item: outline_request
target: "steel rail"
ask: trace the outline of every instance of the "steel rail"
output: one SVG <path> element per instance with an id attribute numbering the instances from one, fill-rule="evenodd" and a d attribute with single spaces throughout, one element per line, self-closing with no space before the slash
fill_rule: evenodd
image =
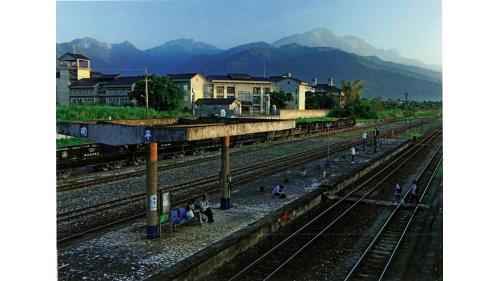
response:
<path id="1" fill-rule="evenodd" d="M 94 228 L 79 232 L 70 236 L 63 238 L 57 240 L 58 245 L 62 245 L 61 244 L 76 238 L 98 230 L 114 225 L 118 224 L 125 221 L 143 216 L 146 212 L 141 212 L 141 213 L 130 216 L 126 218 L 122 219 Z M 257 175 L 253 176 L 253 177 L 236 181 L 235 185 L 237 184 L 249 181 L 257 177 Z M 173 202 L 173 204 L 180 204 L 181 202 L 185 202 L 191 198 L 195 198 L 196 197 L 191 197 L 186 199 L 180 200 Z M 204 191 L 204 193 L 208 193 L 217 191 L 221 188 L 217 188 L 209 191 Z M 268 170 L 263 174 L 269 174 L 274 172 L 274 170 Z M 277 170 L 285 169 L 287 167 L 283 167 Z M 388 130 L 387 134 L 389 134 L 391 130 Z M 311 161 L 309 160 L 304 160 L 303 162 Z M 262 171 L 259 176 L 263 175 Z M 103 211 L 104 210 L 99 210 L 95 212 Z M 140 193 L 140 197 L 144 196 Z M 105 209 L 111 208 L 110 206 Z M 382 136 L 385 134 L 381 134 L 381 138 Z M 348 140 L 342 142 L 348 142 Z M 346 146 L 350 144 L 346 143 Z M 202 195 L 200 194 L 198 197 Z M 136 196 L 139 197 L 139 195 Z M 76 217 L 78 216 L 73 216 Z"/>
<path id="2" fill-rule="evenodd" d="M 402 204 L 401 200 L 389 217 L 372 240 L 361 256 L 344 279 L 346 281 L 350 279 L 356 271 L 360 265 L 365 259 L 368 254 L 380 237 L 385 230 L 387 226 L 391 223 L 393 218 L 400 209 Z M 434 158 L 441 149 L 441 145 L 432 156 L 432 157 L 418 175 L 416 180 L 418 181 L 422 175 L 427 169 L 430 164 L 434 159 Z M 409 188 L 403 197 L 403 201 L 407 197 L 410 192 Z M 409 226 L 407 223 L 405 230 Z M 416 211 L 413 211 L 412 218 L 414 213 Z M 402 234 L 400 240 L 401 239 L 404 234 Z M 438 166 L 441 161 L 440 159 Z"/>
<path id="3" fill-rule="evenodd" d="M 336 130 L 333 129 L 326 132 L 317 133 L 313 133 L 303 136 L 294 137 L 291 139 L 279 140 L 275 141 L 265 148 L 253 149 L 242 151 L 233 152 L 232 155 L 236 155 L 255 152 L 272 148 L 275 146 L 290 143 L 301 141 L 309 139 L 342 132 L 353 132 L 376 126 L 378 123 L 367 126 L 349 127 Z M 104 177 L 100 179 L 96 179 L 91 181 L 74 183 L 64 184 L 59 185 L 56 191 L 60 192 L 77 189 L 111 181 L 115 181 L 134 177 L 143 176 L 147 172 L 143 170 L 139 170 L 121 174 Z M 218 154 L 200 159 L 195 159 L 181 163 L 184 164 L 192 165 L 218 159 Z M 169 170 L 178 167 L 179 163 L 173 163 L 158 167 L 159 171 Z M 382 125 L 388 125 L 402 121 L 393 121 L 386 123 L 379 123 Z M 63 169 L 58 172 L 64 171 Z"/>
<path id="4" fill-rule="evenodd" d="M 329 224 L 321 231 L 318 233 L 310 240 L 291 256 L 286 260 L 282 263 L 272 272 L 265 278 L 262 280 L 268 280 L 292 260 L 306 248 L 326 231 L 334 224 L 339 220 L 353 208 L 363 199 L 370 194 L 386 180 L 390 176 L 396 171 L 421 149 L 420 147 L 419 149 L 409 156 L 409 158 L 395 168 L 393 172 L 383 178 L 376 186 L 371 189 L 346 210 L 338 217 Z"/>
<path id="5" fill-rule="evenodd" d="M 323 155 L 326 147 L 320 147 L 273 159 L 264 163 L 258 163 L 248 166 L 238 168 L 233 170 L 233 176 L 238 176 L 250 173 L 257 175 L 262 175 L 267 170 L 273 172 L 277 170 L 282 170 L 278 167 L 289 167 L 294 165 L 286 165 L 282 164 L 292 161 L 299 161 L 294 164 L 298 165 Z M 138 193 L 126 197 L 113 200 L 62 213 L 58 214 L 57 222 L 68 220 L 85 214 L 85 212 L 93 213 L 102 211 L 121 205 L 130 203 L 133 201 L 142 200 L 141 198 L 147 194 L 145 193 Z M 210 176 L 195 180 L 178 184 L 171 187 L 158 188 L 161 190 L 170 191 L 177 191 L 193 185 L 202 186 L 210 184 L 216 184 L 220 176 L 216 175 Z M 360 141 L 355 138 L 335 143 L 337 144 L 331 146 L 334 152 L 340 151 L 351 145 L 356 144 Z M 193 198 L 199 197 L 202 193 L 183 200 L 183 202 Z M 278 168 L 269 170 L 270 165 L 277 165 Z"/>
<path id="6" fill-rule="evenodd" d="M 386 178 L 395 173 L 396 170 L 409 160 L 411 157 L 423 147 L 415 145 L 394 160 L 372 176 L 360 184 L 356 188 L 349 192 L 318 215 L 312 219 L 272 248 L 241 270 L 229 280 L 234 280 L 254 266 L 259 262 L 271 254 L 305 229 L 342 202 L 353 193 L 357 192 L 368 183 L 370 182 L 382 173 L 387 170 L 405 156 L 417 148 L 417 150 L 412 154 L 402 163 L 386 176 L 380 181 L 362 197 L 358 200 L 347 210 L 325 228 L 320 234 L 315 236 L 312 240 L 314 240 L 325 231 L 339 219 L 342 217 L 351 209 L 380 185 Z M 438 135 L 440 130 L 438 129 L 432 132 L 419 142 L 420 143 L 429 142 L 434 137 Z M 269 278 L 273 275 L 299 253 L 296 253 L 267 277 Z M 300 252 L 313 241 L 309 241 L 305 247 L 298 250 Z"/>
<path id="7" fill-rule="evenodd" d="M 109 182 L 124 180 L 131 178 L 143 176 L 147 173 L 144 169 L 137 171 L 133 171 L 117 175 L 106 176 L 101 178 L 82 182 L 71 183 L 59 185 L 57 188 L 57 192 L 63 192 L 97 185 Z M 394 121 L 387 123 L 377 123 L 373 125 L 347 128 L 312 135 L 304 137 L 300 137 L 280 142 L 274 143 L 267 147 L 257 149 L 233 152 L 231 155 L 236 155 L 255 152 L 273 148 L 274 146 L 306 140 L 312 138 L 321 137 L 343 132 L 353 132 L 382 125 L 392 125 L 401 121 Z M 159 171 L 165 171 L 174 169 L 182 165 L 194 165 L 218 159 L 220 155 L 214 155 L 199 159 L 195 159 L 180 163 L 174 163 L 163 165 L 158 168 Z M 425 123 L 435 120 L 435 118 L 425 119 Z M 408 128 L 403 125 L 390 129 Z M 413 127 L 420 126 L 419 124 L 415 123 Z M 368 133 L 371 137 L 372 133 Z"/>
<path id="8" fill-rule="evenodd" d="M 420 207 L 422 205 L 420 204 L 423 199 L 426 192 L 431 183 L 434 178 L 435 174 L 443 160 L 443 156 L 441 156 L 440 160 L 434 170 L 425 188 L 425 189 L 420 198 L 417 205 L 414 210 L 411 217 L 404 230 L 393 251 L 382 272 L 379 277 L 378 281 L 381 281 L 386 273 L 392 261 L 394 256 L 403 240 L 403 239 L 406 234 L 407 230 L 411 224 L 412 220 L 413 220 L 414 216 Z"/>
<path id="9" fill-rule="evenodd" d="M 285 168 L 296 166 L 323 156 L 325 150 L 331 149 L 333 153 L 341 151 L 353 145 L 357 145 L 362 144 L 364 140 L 360 137 L 340 141 L 333 144 L 311 149 L 293 154 L 272 159 L 263 163 L 259 163 L 234 169 L 232 174 L 235 178 L 245 174 L 252 173 L 255 175 L 271 174 L 274 172 L 282 170 Z M 92 205 L 82 208 L 58 214 L 57 222 L 65 221 L 85 215 L 103 211 L 141 200 L 145 193 L 138 193 L 126 197 Z M 219 179 L 218 175 L 211 176 L 191 181 L 178 184 L 171 187 L 161 187 L 158 189 L 172 192 L 180 190 L 192 186 L 205 186 L 211 184 L 216 185 Z M 399 134 L 407 129 L 403 125 L 396 128 L 384 130 L 378 137 L 381 138 L 388 136 L 393 132 Z M 203 192 L 184 199 L 176 203 L 186 202 L 190 199 L 196 198 L 205 193 L 210 193 L 219 189 L 217 188 L 212 190 L 204 191 Z M 233 184 L 247 182 L 250 180 L 248 179 L 233 183 Z M 274 163 L 278 168 L 269 169 Z M 282 164 L 293 161 L 293 164 Z"/>
<path id="10" fill-rule="evenodd" d="M 88 230 L 83 231 L 73 235 L 58 240 L 58 244 L 69 240 L 86 234 L 109 226 L 117 224 L 130 219 L 139 217 L 144 215 L 144 211 L 143 213 L 133 215 L 123 219 L 95 228 Z M 266 166 L 267 172 L 255 173 L 255 175 L 235 182 L 237 184 L 250 181 L 264 174 L 271 174 L 277 171 L 306 162 L 311 161 L 311 159 L 305 159 L 297 163 L 288 165 L 284 165 L 280 168 L 272 170 L 268 170 Z M 191 198 L 197 197 L 195 196 L 188 198 L 184 199 L 173 202 L 173 204 L 177 204 L 188 201 Z M 337 144 L 342 143 L 346 143 L 345 146 L 352 145 L 352 140 L 348 140 L 335 143 Z M 394 129 L 390 129 L 385 132 L 380 134 L 380 138 L 386 135 L 389 135 L 391 131 L 394 131 Z M 92 212 L 90 213 L 100 212 L 105 210 L 116 206 L 109 206 Z M 209 191 L 205 191 L 196 196 L 201 196 L 201 194 L 217 191 L 221 188 L 217 188 Z M 399 133 L 405 130 L 405 128 L 402 128 L 396 131 Z M 144 196 L 142 194 L 138 194 L 136 198 Z M 128 203 L 134 203 L 128 197 Z M 82 214 L 73 216 L 74 217 L 78 217 L 86 214 Z M 363 140 L 356 142 L 358 144 L 362 143 Z M 360 139 L 359 137 L 354 139 Z M 120 199 L 116 200 L 113 201 L 122 200 Z M 125 204 L 119 204 L 123 206 Z"/>

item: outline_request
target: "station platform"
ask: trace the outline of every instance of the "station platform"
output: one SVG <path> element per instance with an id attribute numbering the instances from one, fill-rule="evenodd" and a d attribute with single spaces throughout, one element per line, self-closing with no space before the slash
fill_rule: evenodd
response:
<path id="1" fill-rule="evenodd" d="M 205 223 L 199 226 L 189 225 L 178 226 L 176 233 L 163 233 L 159 239 L 151 240 L 145 238 L 145 223 L 143 218 L 132 221 L 123 226 L 118 226 L 80 242 L 58 249 L 59 280 L 122 280 L 169 279 L 170 271 L 175 272 L 179 267 L 188 266 L 198 258 L 202 259 L 213 250 L 219 250 L 236 237 L 246 235 L 246 230 L 255 229 L 255 225 L 265 223 L 267 218 L 277 211 L 296 202 L 317 190 L 324 184 L 332 185 L 341 178 L 362 168 L 389 153 L 402 144 L 401 140 L 384 139 L 379 141 L 378 152 L 374 155 L 371 150 L 359 150 L 354 163 L 343 157 L 345 153 L 331 154 L 330 159 L 331 166 L 325 167 L 325 158 L 248 183 L 231 187 L 231 208 L 226 210 L 219 209 L 219 196 L 213 195 L 209 198 L 214 215 L 215 223 Z M 271 191 L 275 184 L 284 184 L 287 198 L 282 199 L 271 196 Z M 258 187 L 265 186 L 264 192 Z"/>

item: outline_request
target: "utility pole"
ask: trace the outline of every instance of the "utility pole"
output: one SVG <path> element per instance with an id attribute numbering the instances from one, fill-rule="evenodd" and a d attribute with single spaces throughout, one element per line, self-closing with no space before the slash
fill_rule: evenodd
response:
<path id="1" fill-rule="evenodd" d="M 145 68 L 145 96 L 146 112 L 147 119 L 149 119 L 149 106 L 148 89 L 148 79 L 147 68 Z"/>
<path id="2" fill-rule="evenodd" d="M 407 118 L 408 102 L 408 92 L 405 91 L 404 93 L 405 95 L 405 125 L 407 122 Z M 410 128 L 408 124 L 407 137 L 409 136 L 409 132 Z"/>

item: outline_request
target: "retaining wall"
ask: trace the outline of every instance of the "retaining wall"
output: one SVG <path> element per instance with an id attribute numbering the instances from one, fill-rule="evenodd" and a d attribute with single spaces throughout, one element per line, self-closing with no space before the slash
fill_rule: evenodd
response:
<path id="1" fill-rule="evenodd" d="M 328 110 L 299 110 L 285 109 L 281 109 L 279 112 L 279 118 L 282 119 L 288 119 L 307 118 L 323 117 L 327 116 Z"/>

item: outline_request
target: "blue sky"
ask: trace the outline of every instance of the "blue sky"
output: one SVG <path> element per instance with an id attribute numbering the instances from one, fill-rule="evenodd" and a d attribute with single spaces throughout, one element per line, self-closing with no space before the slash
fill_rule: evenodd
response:
<path id="1" fill-rule="evenodd" d="M 100 2 L 96 1 L 82 2 L 69 1 L 57 2 L 57 30 L 56 34 L 58 43 L 70 41 L 76 38 L 89 37 L 109 43 L 116 43 L 128 40 L 140 49 L 147 49 L 177 38 L 190 38 L 212 44 L 223 49 L 250 42 L 261 41 L 271 42 L 292 34 L 305 32 L 316 27 L 328 28 L 338 35 L 352 35 L 357 36 L 378 48 L 390 49 L 395 48 L 404 56 L 418 59 L 426 63 L 441 64 L 441 0 L 358 0 L 354 1 L 320 0 L 298 0 L 294 1 L 272 0 L 167 0 L 165 1 L 142 1 L 128 2 L 118 1 Z"/>

